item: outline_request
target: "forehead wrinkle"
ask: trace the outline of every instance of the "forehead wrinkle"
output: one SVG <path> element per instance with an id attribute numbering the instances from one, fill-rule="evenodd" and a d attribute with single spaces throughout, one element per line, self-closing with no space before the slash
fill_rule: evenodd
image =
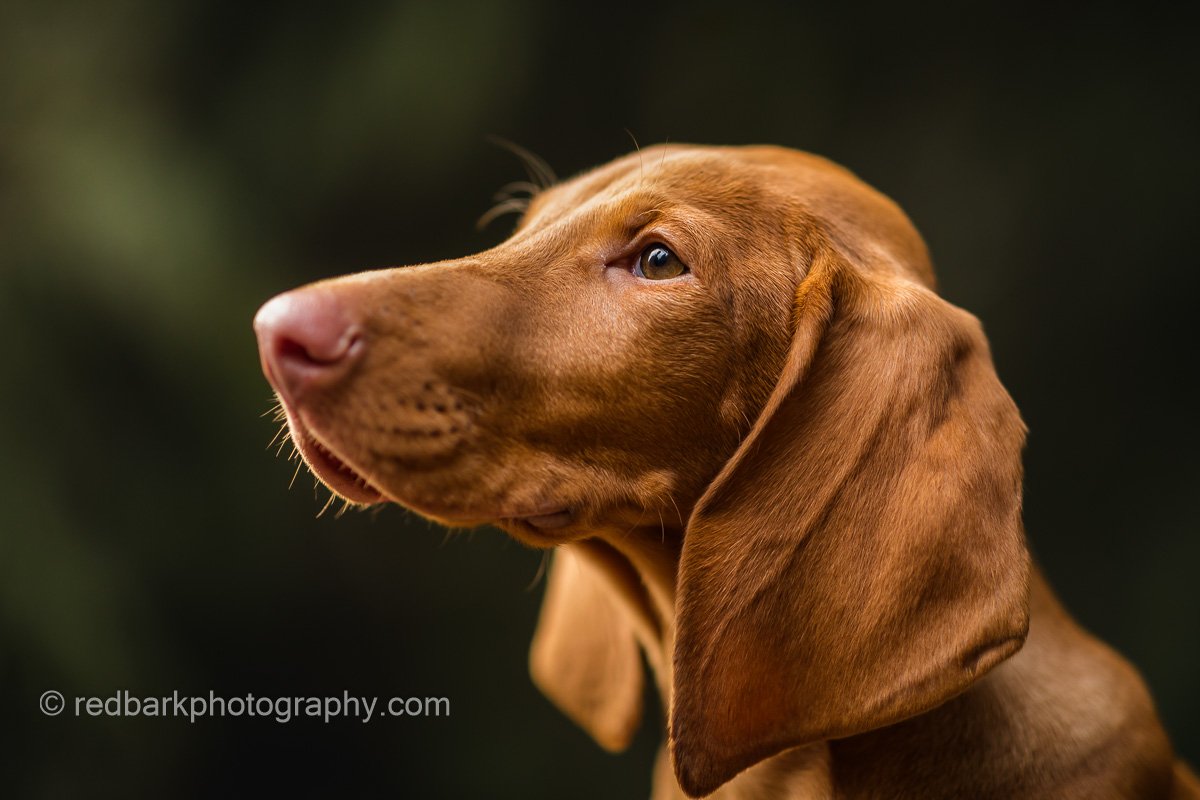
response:
<path id="1" fill-rule="evenodd" d="M 531 202 L 522 223 L 531 227 L 541 227 L 559 218 L 581 203 L 589 202 L 609 190 L 631 171 L 635 169 L 637 165 L 624 163 L 625 158 L 596 168 L 540 192 Z"/>
<path id="2" fill-rule="evenodd" d="M 602 194 L 615 195 L 636 187 L 651 185 L 674 172 L 686 178 L 687 170 L 667 170 L 667 165 L 680 159 L 712 161 L 711 155 L 696 151 L 700 149 L 674 145 L 659 145 L 633 153 L 575 176 L 566 181 L 547 188 L 534 197 L 518 226 L 517 233 L 542 227 L 561 217 L 581 203 L 587 203 Z"/>
<path id="3" fill-rule="evenodd" d="M 611 236 L 620 232 L 627 227 L 629 215 L 620 210 L 621 198 L 614 198 L 603 192 L 592 195 L 573 207 L 556 216 L 536 220 L 534 224 L 521 231 L 522 235 L 514 239 L 536 234 L 579 241 L 596 236 Z"/>

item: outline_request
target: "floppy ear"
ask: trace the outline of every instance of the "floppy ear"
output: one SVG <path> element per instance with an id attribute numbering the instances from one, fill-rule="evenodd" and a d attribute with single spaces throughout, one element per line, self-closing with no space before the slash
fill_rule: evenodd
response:
<path id="1" fill-rule="evenodd" d="M 634 628 L 614 589 L 605 584 L 609 579 L 579 545 L 565 545 L 555 551 L 539 621 L 530 652 L 530 669 L 535 684 L 569 717 L 588 732 L 602 747 L 615 753 L 629 746 L 641 718 L 644 681 L 644 671 Z"/>
<path id="2" fill-rule="evenodd" d="M 843 737 L 899 721 L 934 707 L 965 688 L 1021 646 L 1027 630 L 1028 559 L 1020 516 L 1024 425 L 996 375 L 978 320 L 894 272 L 856 270 L 839 254 L 824 248 L 814 259 L 796 295 L 794 340 L 779 382 L 749 435 L 700 500 L 686 530 L 679 577 L 671 732 L 672 758 L 681 787 L 691 796 L 706 795 L 744 769 L 791 746 Z"/>

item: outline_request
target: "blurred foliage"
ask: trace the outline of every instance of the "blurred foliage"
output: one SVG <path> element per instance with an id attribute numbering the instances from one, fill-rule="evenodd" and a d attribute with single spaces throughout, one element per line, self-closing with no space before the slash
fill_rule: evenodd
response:
<path id="1" fill-rule="evenodd" d="M 479 235 L 471 227 L 495 187 L 520 174 L 512 159 L 483 142 L 493 132 L 529 145 L 565 175 L 631 149 L 626 128 L 641 141 L 772 142 L 814 150 L 844 163 L 901 202 L 930 240 L 946 296 L 983 317 L 1003 376 L 1031 425 L 1026 521 L 1035 550 L 1069 607 L 1142 668 L 1181 752 L 1200 762 L 1200 562 L 1193 305 L 1198 273 L 1192 237 L 1196 175 L 1195 54 L 1183 20 L 1088 4 L 1059 19 L 1011 10 L 746 2 L 574 5 L 545 1 L 297 4 L 127 0 L 106 3 L 6 1 L 0 7 L 0 391 L 0 709 L 10 736 L 0 766 L 6 797 L 244 796 L 624 797 L 645 795 L 658 729 L 651 718 L 629 757 L 606 756 L 537 695 L 525 675 L 525 650 L 537 610 L 539 556 L 490 531 L 450 536 L 398 510 L 315 518 L 325 498 L 304 474 L 287 493 L 294 465 L 262 449 L 274 431 L 248 321 L 270 294 L 330 273 L 460 255 L 498 242 L 502 223 Z M 72 696 L 171 691 L 448 696 L 450 719 L 335 723 L 41 718 L 34 705 L 48 687 Z"/>

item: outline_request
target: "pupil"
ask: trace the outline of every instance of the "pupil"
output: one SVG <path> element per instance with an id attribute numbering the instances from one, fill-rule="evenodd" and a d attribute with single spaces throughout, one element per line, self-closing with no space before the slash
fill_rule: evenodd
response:
<path id="1" fill-rule="evenodd" d="M 669 259 L 670 253 L 664 248 L 656 248 L 651 252 L 650 261 L 653 267 L 663 267 Z"/>

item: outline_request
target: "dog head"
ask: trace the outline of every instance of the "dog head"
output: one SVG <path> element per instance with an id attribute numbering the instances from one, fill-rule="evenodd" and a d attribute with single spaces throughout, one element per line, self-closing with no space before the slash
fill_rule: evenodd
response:
<path id="1" fill-rule="evenodd" d="M 648 525 L 682 529 L 675 613 L 666 635 L 674 644 L 670 742 L 677 776 L 687 793 L 702 796 L 761 759 L 805 742 L 846 736 L 913 716 L 954 695 L 1019 647 L 1025 635 L 1028 564 L 1020 521 L 1022 422 L 995 374 L 979 323 L 935 295 L 926 247 L 899 208 L 846 171 L 821 159 L 781 148 L 702 148 L 676 146 L 646 149 L 538 194 L 508 241 L 475 256 L 431 265 L 368 272 L 316 284 L 270 300 L 256 320 L 264 368 L 282 400 L 293 436 L 309 466 L 334 490 L 354 502 L 394 501 L 450 525 L 497 524 L 525 542 L 548 546 Z M 619 621 L 598 625 L 587 619 L 587 591 L 553 583 L 542 625 L 586 631 L 547 653 L 540 670 L 550 695 L 609 747 L 626 741 L 636 690 L 598 699 L 595 689 L 639 680 L 640 670 L 564 663 L 565 683 L 555 678 L 555 660 L 596 649 L 637 654 Z"/>
<path id="2" fill-rule="evenodd" d="M 474 256 L 430 265 L 373 271 L 331 280 L 281 295 L 263 307 L 256 320 L 264 366 L 282 401 L 294 441 L 312 470 L 334 490 L 356 503 L 392 500 L 451 525 L 501 524 L 523 539 L 547 546 L 591 534 L 600 526 L 675 519 L 694 503 L 748 430 L 774 384 L 789 346 L 792 300 L 812 240 L 795 214 L 784 187 L 763 191 L 778 181 L 769 153 L 670 147 L 634 154 L 535 196 L 515 233 L 503 244 Z M 815 174 L 835 168 L 796 154 Z"/>

